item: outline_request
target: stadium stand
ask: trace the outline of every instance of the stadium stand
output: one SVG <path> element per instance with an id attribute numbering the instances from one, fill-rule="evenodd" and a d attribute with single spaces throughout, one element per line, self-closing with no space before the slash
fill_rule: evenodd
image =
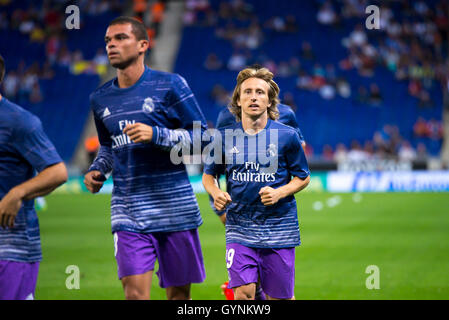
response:
<path id="1" fill-rule="evenodd" d="M 5 58 L 8 75 L 5 79 L 3 91 L 6 97 L 18 103 L 38 116 L 41 120 L 48 135 L 65 161 L 70 161 L 77 145 L 89 112 L 89 93 L 99 85 L 100 75 L 104 73 L 107 58 L 103 52 L 104 31 L 109 21 L 120 14 L 123 1 L 83 1 L 80 6 L 81 28 L 69 30 L 65 26 L 65 4 L 59 1 L 26 1 L 3 1 L 0 5 L 0 51 Z"/>
<path id="2" fill-rule="evenodd" d="M 291 1 L 285 0 L 261 2 L 255 0 L 225 1 L 212 0 L 208 1 L 187 1 L 187 10 L 184 18 L 185 28 L 176 64 L 175 71 L 184 75 L 194 91 L 207 119 L 213 122 L 233 87 L 238 70 L 251 63 L 259 63 L 273 70 L 281 90 L 281 97 L 295 105 L 298 121 L 309 146 L 307 151 L 309 156 L 333 153 L 338 144 L 341 150 L 348 149 L 357 142 L 363 146 L 366 156 L 397 156 L 402 146 L 437 156 L 440 151 L 442 139 L 441 131 L 431 136 L 416 137 L 412 130 L 419 116 L 436 128 L 441 127 L 443 90 L 447 90 L 447 75 L 444 71 L 444 62 L 447 57 L 447 42 L 448 10 L 445 1 L 410 2 L 406 1 L 384 2 L 374 1 L 383 11 L 380 30 L 366 30 L 365 25 L 367 1 Z M 394 131 L 385 133 L 385 125 Z M 400 28 L 393 35 L 392 28 Z M 381 148 L 378 143 L 389 145 Z"/>
<path id="3" fill-rule="evenodd" d="M 219 111 L 225 106 L 239 69 L 256 62 L 268 67 L 274 72 L 281 89 L 281 100 L 293 107 L 308 145 L 306 151 L 310 159 L 345 159 L 356 144 L 365 157 L 423 158 L 440 154 L 444 132 L 442 123 L 443 95 L 448 95 L 447 57 L 448 47 L 448 6 L 445 1 L 435 0 L 410 2 L 402 0 L 390 2 L 372 1 L 382 9 L 381 30 L 366 30 L 365 25 L 367 1 L 336 0 L 295 1 L 283 0 L 262 2 L 254 0 L 186 0 L 184 10 L 182 40 L 173 71 L 182 74 L 190 84 L 209 122 L 213 126 Z M 170 1 L 85 0 L 80 2 L 81 30 L 67 30 L 64 23 L 66 2 L 57 0 L 19 1 L 2 0 L 0 6 L 0 51 L 6 59 L 8 74 L 1 89 L 5 96 L 19 103 L 40 117 L 48 133 L 65 161 L 72 161 L 89 113 L 88 94 L 99 85 L 108 63 L 103 48 L 104 31 L 109 21 L 125 12 L 134 14 L 142 19 L 154 44 Z M 424 129 L 417 133 L 416 122 Z M 170 41 L 166 50 L 173 49 Z"/>

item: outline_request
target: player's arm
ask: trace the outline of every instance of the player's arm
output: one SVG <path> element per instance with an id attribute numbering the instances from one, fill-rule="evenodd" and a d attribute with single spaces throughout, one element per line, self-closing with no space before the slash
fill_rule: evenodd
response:
<path id="1" fill-rule="evenodd" d="M 264 187 L 260 189 L 259 194 L 261 198 L 262 203 L 267 206 L 269 205 L 273 205 L 282 199 L 288 196 L 293 195 L 298 192 L 304 189 L 309 184 L 310 180 L 310 176 L 302 180 L 298 177 L 294 177 L 289 183 L 285 185 L 275 189 L 268 186 Z"/>
<path id="2" fill-rule="evenodd" d="M 213 199 L 215 208 L 220 211 L 225 209 L 226 207 L 232 200 L 229 194 L 220 189 L 214 175 L 203 173 L 202 179 L 203 185 L 208 193 Z"/>
<path id="3" fill-rule="evenodd" d="M 39 173 L 34 177 L 13 188 L 4 196 L 0 202 L 0 223 L 2 227 L 13 227 L 15 218 L 22 205 L 22 201 L 31 199 L 48 194 L 60 185 L 67 181 L 67 171 L 65 166 L 53 145 L 44 132 L 40 120 L 35 116 L 24 114 L 22 118 L 17 122 L 13 128 L 13 139 L 12 143 L 17 150 L 28 162 Z"/>
<path id="4" fill-rule="evenodd" d="M 66 182 L 68 178 L 66 167 L 62 161 L 46 168 L 33 178 L 11 189 L 3 198 L 0 202 L 0 216 L 1 225 L 4 229 L 6 227 L 13 228 L 15 218 L 22 205 L 22 201 L 26 200 L 30 200 L 40 196 L 45 196 L 62 184 Z"/>
<path id="5" fill-rule="evenodd" d="M 271 187 L 267 186 L 260 189 L 259 194 L 261 197 L 261 202 L 265 205 L 272 205 L 276 203 L 281 199 L 294 194 L 304 189 L 310 183 L 310 173 L 304 151 L 301 145 L 301 141 L 297 132 L 288 136 L 289 140 L 287 144 L 288 148 L 285 153 L 286 162 L 289 172 L 293 177 L 291 181 L 285 185 L 275 189 Z"/>
<path id="6" fill-rule="evenodd" d="M 232 124 L 236 122 L 234 117 L 230 112 L 227 107 L 223 109 L 222 109 L 219 114 L 217 118 L 215 127 L 218 129 L 223 128 Z M 225 225 L 226 221 L 226 214 L 225 210 L 220 210 L 222 211 L 216 210 L 216 209 L 213 203 L 213 199 L 212 197 L 210 203 L 214 212 L 219 218 L 221 222 Z M 220 174 L 217 174 L 216 177 L 215 177 L 219 187 Z"/>
<path id="7" fill-rule="evenodd" d="M 94 112 L 94 118 L 100 144 L 100 148 L 97 156 L 89 168 L 88 172 L 84 175 L 84 183 L 87 189 L 92 193 L 96 193 L 100 190 L 104 183 L 106 179 L 106 175 L 112 171 L 113 165 L 112 147 L 112 142 L 107 129 L 101 119 L 97 118 Z M 90 103 L 93 103 L 92 99 Z"/>
<path id="8" fill-rule="evenodd" d="M 166 98 L 169 105 L 168 109 L 168 117 L 175 123 L 179 123 L 179 128 L 173 129 L 157 126 L 151 126 L 141 123 L 129 124 L 124 128 L 123 132 L 128 135 L 134 143 L 151 143 L 162 149 L 169 150 L 176 145 L 182 144 L 180 147 L 189 146 L 192 151 L 195 126 L 194 128 L 194 121 L 198 126 L 198 136 L 200 140 L 204 132 L 207 128 L 206 121 L 192 92 L 184 79 L 180 76 L 176 75 L 173 80 L 172 87 Z"/>
<path id="9" fill-rule="evenodd" d="M 298 134 L 299 136 L 301 145 L 304 150 L 305 150 L 306 144 L 304 137 L 299 127 L 299 125 L 297 121 L 295 112 L 294 112 L 291 108 L 289 113 L 288 111 L 287 118 L 285 125 L 286 124 L 294 128 Z"/>

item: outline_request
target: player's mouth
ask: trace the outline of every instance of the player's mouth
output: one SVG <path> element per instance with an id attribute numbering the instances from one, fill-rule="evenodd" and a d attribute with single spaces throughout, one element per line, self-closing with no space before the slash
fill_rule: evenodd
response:
<path id="1" fill-rule="evenodd" d="M 117 52 L 110 52 L 108 55 L 108 57 L 112 58 L 111 57 L 119 56 L 119 53 Z"/>
<path id="2" fill-rule="evenodd" d="M 250 106 L 249 104 L 249 108 L 252 110 L 256 110 L 259 109 L 259 105 L 255 104 L 251 104 Z"/>

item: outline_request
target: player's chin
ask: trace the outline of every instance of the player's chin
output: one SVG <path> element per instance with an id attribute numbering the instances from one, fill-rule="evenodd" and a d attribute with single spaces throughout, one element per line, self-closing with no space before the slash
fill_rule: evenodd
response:
<path id="1" fill-rule="evenodd" d="M 134 59 L 128 59 L 124 60 L 114 56 L 112 57 L 109 58 L 109 59 L 111 66 L 117 69 L 125 69 L 130 65 L 132 64 L 133 60 Z"/>

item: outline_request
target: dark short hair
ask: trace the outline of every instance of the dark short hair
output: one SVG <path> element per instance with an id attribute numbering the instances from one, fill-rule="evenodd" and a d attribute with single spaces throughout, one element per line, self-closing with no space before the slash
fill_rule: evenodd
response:
<path id="1" fill-rule="evenodd" d="M 121 16 L 116 18 L 109 23 L 109 26 L 120 24 L 131 24 L 132 28 L 132 32 L 138 41 L 141 40 L 145 40 L 149 41 L 149 39 L 147 31 L 143 23 L 136 19 L 132 17 L 125 16 Z"/>
<path id="2" fill-rule="evenodd" d="M 257 63 L 253 63 L 255 64 L 250 65 L 248 68 L 256 70 L 256 71 L 262 69 L 263 67 L 263 66 Z"/>
<path id="3" fill-rule="evenodd" d="M 0 54 L 0 83 L 2 83 L 5 73 L 5 63 L 3 58 Z"/>

